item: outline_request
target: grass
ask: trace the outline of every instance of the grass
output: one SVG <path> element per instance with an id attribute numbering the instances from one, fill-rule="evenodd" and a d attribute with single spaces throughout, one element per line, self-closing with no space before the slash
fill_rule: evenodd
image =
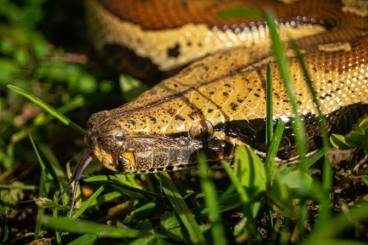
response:
<path id="1" fill-rule="evenodd" d="M 12 85 L 8 85 L 7 87 L 12 90 L 23 96 L 27 98 L 36 104 L 40 106 L 56 118 L 67 126 L 68 126 L 75 130 L 83 135 L 86 135 L 86 131 L 82 128 L 73 122 L 71 121 L 57 110 L 46 103 L 39 98 L 30 93 Z"/>
<path id="2" fill-rule="evenodd" d="M 201 180 L 201 185 L 204 195 L 204 200 L 208 210 L 208 218 L 211 225 L 212 242 L 216 245 L 224 245 L 228 244 L 225 235 L 219 208 L 219 201 L 218 201 L 214 183 L 212 181 L 209 176 L 210 171 L 207 163 L 205 158 L 202 155 L 198 160 L 198 166 L 200 174 Z"/>
<path id="3" fill-rule="evenodd" d="M 326 155 L 330 148 L 325 127 L 324 118 L 320 116 L 320 127 L 323 132 L 324 148 L 307 157 L 304 143 L 305 131 L 302 121 L 296 117 L 296 139 L 299 153 L 303 156 L 298 164 L 290 166 L 275 164 L 274 159 L 286 124 L 279 120 L 274 131 L 271 68 L 267 67 L 267 108 L 266 133 L 267 157 L 263 163 L 253 151 L 244 147 L 237 147 L 233 170 L 225 161 L 224 168 L 228 177 L 215 181 L 216 172 L 209 169 L 204 157 L 199 160 L 199 178 L 187 176 L 191 181 L 176 180 L 168 172 L 154 175 L 101 175 L 101 164 L 95 161 L 85 170 L 82 186 L 83 200 L 78 199 L 79 206 L 72 215 L 71 219 L 67 219 L 69 198 L 66 194 L 62 205 L 55 203 L 56 198 L 66 184 L 67 177 L 58 159 L 84 146 L 82 138 L 86 131 L 63 114 L 76 118 L 73 110 L 83 106 L 89 95 L 78 90 L 71 94 L 66 93 L 60 94 L 61 100 L 74 101 L 71 106 L 52 106 L 52 92 L 56 93 L 61 88 L 53 89 L 48 80 L 41 81 L 27 90 L 9 84 L 9 101 L 26 103 L 19 95 L 23 96 L 47 111 L 49 115 L 38 111 L 37 117 L 22 128 L 16 130 L 12 128 L 17 114 L 8 112 L 1 126 L 13 130 L 11 135 L 3 135 L 14 141 L 0 142 L 5 150 L 0 152 L 2 170 L 0 176 L 9 181 L 4 184 L 0 182 L 1 195 L 0 204 L 0 241 L 6 244 L 15 238 L 10 229 L 18 229 L 19 224 L 15 223 L 14 213 L 22 212 L 21 203 L 34 212 L 35 219 L 31 228 L 34 240 L 54 237 L 54 244 L 225 244 L 229 243 L 280 244 L 296 243 L 301 244 L 364 244 L 359 240 L 367 234 L 368 203 L 364 194 L 353 208 L 343 205 L 341 210 L 333 206 L 330 197 L 333 183 L 331 166 Z M 250 15 L 255 18 L 264 18 L 269 25 L 274 54 L 292 104 L 294 113 L 298 111 L 283 46 L 278 35 L 273 15 L 241 10 L 223 13 L 224 17 L 234 14 L 238 16 Z M 317 107 L 319 106 L 302 56 L 294 46 Z M 54 145 L 65 135 L 66 125 L 76 132 L 75 140 L 66 139 L 61 149 Z M 144 86 L 131 78 L 124 78 L 125 83 L 133 82 L 129 88 L 139 91 Z M 7 176 L 17 179 L 28 171 L 28 176 L 36 176 L 30 181 L 16 182 Z M 80 77 L 89 77 L 88 72 L 66 66 L 70 70 L 81 72 Z M 322 178 L 319 177 L 318 161 L 323 158 Z M 24 204 L 23 196 L 35 200 L 36 208 L 32 203 Z M 38 91 L 39 87 L 50 92 L 51 99 Z M 26 76 L 43 80 L 32 75 L 41 73 L 36 69 Z M 28 167 L 32 163 L 37 163 L 37 174 Z M 123 96 L 132 99 L 132 93 L 123 92 Z M 0 52 L 4 52 L 4 44 L 0 43 Z M 311 230 L 306 230 L 305 223 L 311 225 Z M 30 142 L 22 141 L 29 134 Z M 350 235 L 347 229 L 353 230 L 355 235 Z M 363 175 L 362 183 L 368 183 Z M 73 151 L 67 151 L 70 144 Z M 64 157 L 63 164 L 70 157 Z M 342 180 L 349 181 L 349 175 Z M 20 86 L 28 88 L 20 82 Z M 32 241 L 24 239 L 24 243 Z M 50 115 L 59 120 L 53 120 Z M 366 148 L 363 142 L 361 148 Z"/>

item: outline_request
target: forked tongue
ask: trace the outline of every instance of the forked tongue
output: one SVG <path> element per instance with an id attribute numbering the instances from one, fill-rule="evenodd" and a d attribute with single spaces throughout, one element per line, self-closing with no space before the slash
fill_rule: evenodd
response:
<path id="1" fill-rule="evenodd" d="M 94 155 L 92 150 L 88 150 L 82 157 L 78 163 L 76 168 L 71 177 L 68 183 L 63 191 L 60 195 L 57 201 L 57 203 L 58 203 L 71 185 L 72 182 L 75 181 L 75 184 L 72 197 L 72 201 L 69 215 L 69 219 L 71 217 L 72 213 L 75 203 L 76 199 L 76 195 L 79 183 L 82 173 L 84 170 L 93 159 Z"/>

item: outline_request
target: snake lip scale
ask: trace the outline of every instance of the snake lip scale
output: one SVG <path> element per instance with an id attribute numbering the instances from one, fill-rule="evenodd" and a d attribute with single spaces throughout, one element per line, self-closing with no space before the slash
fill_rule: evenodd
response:
<path id="1" fill-rule="evenodd" d="M 325 117 L 329 133 L 347 134 L 356 122 L 368 115 L 368 2 L 361 0 L 298 0 L 290 2 L 271 0 L 260 1 L 242 0 L 215 1 L 211 0 L 196 1 L 140 0 L 86 0 L 88 26 L 97 51 L 103 54 L 113 66 L 141 78 L 168 77 L 132 101 L 118 108 L 93 114 L 88 121 L 85 140 L 90 149 L 81 159 L 62 196 L 72 181 L 76 181 L 72 204 L 74 204 L 76 190 L 82 171 L 95 156 L 108 169 L 128 173 L 149 173 L 161 171 L 172 171 L 195 165 L 198 154 L 205 154 L 209 161 L 232 160 L 236 146 L 245 145 L 253 149 L 262 157 L 265 151 L 266 85 L 266 66 L 271 63 L 273 87 L 273 102 L 274 125 L 281 120 L 285 122 L 285 128 L 277 154 L 277 161 L 289 162 L 297 158 L 297 154 L 292 127 L 293 117 L 289 100 L 271 52 L 268 29 L 264 22 L 247 18 L 223 19 L 217 15 L 220 11 L 232 8 L 249 8 L 261 11 L 272 9 L 278 17 L 280 38 L 286 42 L 289 37 L 294 38 L 302 51 Z M 318 125 L 317 111 L 307 87 L 303 73 L 293 50 L 288 49 L 287 54 L 290 73 L 294 83 L 299 112 L 305 122 L 307 135 L 305 142 L 309 153 L 321 147 L 321 132 Z M 182 67 L 186 67 L 174 76 L 167 77 Z"/>

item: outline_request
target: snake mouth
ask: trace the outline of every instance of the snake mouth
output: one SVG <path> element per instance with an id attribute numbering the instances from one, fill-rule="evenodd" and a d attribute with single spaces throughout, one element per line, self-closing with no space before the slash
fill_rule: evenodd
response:
<path id="1" fill-rule="evenodd" d="M 186 165 L 195 161 L 197 154 L 197 150 L 203 147 L 201 143 L 192 139 L 187 136 L 173 137 L 161 135 L 148 135 L 134 134 L 123 130 L 111 122 L 98 126 L 93 126 L 87 129 L 87 135 L 85 138 L 86 144 L 92 148 L 93 153 L 100 162 L 107 168 L 113 171 L 128 173 L 134 173 L 153 172 L 160 169 L 165 169 L 170 166 Z"/>
<path id="2" fill-rule="evenodd" d="M 114 135 L 109 135 L 111 136 L 100 138 L 98 140 L 94 140 L 92 147 L 94 154 L 103 165 L 110 170 L 128 173 L 135 173 L 152 172 L 156 169 L 163 169 L 172 165 L 184 165 L 192 163 L 196 158 L 197 150 L 201 148 L 201 144 L 192 141 L 191 139 L 183 137 L 178 138 L 174 138 L 162 136 L 155 136 L 131 135 L 123 140 L 117 140 Z"/>
<path id="3" fill-rule="evenodd" d="M 86 144 L 92 149 L 93 153 L 98 160 L 107 168 L 113 171 L 135 172 L 136 162 L 134 154 L 132 151 L 125 151 L 125 147 L 124 144 L 126 140 L 126 137 L 123 137 L 121 133 L 116 134 L 105 137 L 100 137 L 98 131 L 98 127 L 93 127 L 87 130 L 87 134 L 84 139 Z"/>
<path id="4" fill-rule="evenodd" d="M 93 147 L 93 152 L 97 159 L 107 168 L 113 171 L 126 172 L 135 172 L 136 170 L 136 160 L 135 156 L 133 152 L 128 152 L 114 153 L 110 151 L 104 149 L 103 145 L 100 143 L 98 141 L 95 147 Z"/>

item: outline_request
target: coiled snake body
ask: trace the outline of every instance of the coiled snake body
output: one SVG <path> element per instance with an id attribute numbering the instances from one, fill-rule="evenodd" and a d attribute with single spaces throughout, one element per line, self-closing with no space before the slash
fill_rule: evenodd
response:
<path id="1" fill-rule="evenodd" d="M 207 55 L 204 59 L 195 62 L 176 75 L 163 81 L 131 102 L 119 108 L 94 114 L 88 122 L 87 142 L 92 148 L 95 156 L 107 167 L 115 171 L 132 172 L 151 172 L 176 169 L 195 162 L 198 151 L 204 152 L 208 158 L 214 160 L 232 158 L 235 145 L 246 145 L 260 152 L 264 152 L 266 105 L 266 65 L 271 62 L 274 94 L 274 120 L 286 121 L 286 128 L 278 154 L 279 160 L 287 161 L 296 156 L 295 144 L 291 127 L 292 115 L 290 104 L 269 47 L 268 30 L 263 21 L 248 19 L 224 19 L 216 16 L 220 11 L 231 8 L 247 8 L 259 10 L 274 10 L 279 19 L 281 38 L 285 40 L 289 37 L 295 38 L 302 50 L 322 106 L 322 113 L 327 116 L 329 132 L 345 133 L 367 112 L 368 94 L 368 37 L 368 1 L 295 1 L 289 4 L 272 0 L 268 1 L 225 1 L 205 0 L 201 1 L 135 0 L 118 1 L 110 0 L 92 0 L 87 2 L 90 24 L 97 49 L 115 59 L 115 64 L 119 64 L 129 72 L 143 74 L 167 73 Z M 291 73 L 296 91 L 299 110 L 303 116 L 307 127 L 306 144 L 310 152 L 320 146 L 320 134 L 315 107 L 305 82 L 304 75 L 294 54 L 290 49 L 288 54 Z M 113 47 L 127 55 L 108 55 Z M 139 72 L 135 72 L 137 64 L 145 64 Z"/>
<path id="2" fill-rule="evenodd" d="M 246 8 L 260 10 L 273 10 L 278 17 L 280 37 L 285 41 L 290 37 L 294 38 L 304 54 L 306 63 L 320 101 L 322 111 L 327 119 L 329 132 L 346 133 L 368 112 L 368 2 L 360 0 L 326 0 L 322 1 L 302 0 L 285 3 L 276 0 L 254 1 L 227 0 L 223 1 L 209 0 L 123 0 L 87 0 L 87 16 L 96 49 L 114 61 L 114 65 L 142 78 L 168 74 L 195 61 L 179 73 L 161 82 L 134 100 L 116 109 L 96 113 L 88 120 L 86 142 L 92 148 L 81 161 L 73 178 L 78 180 L 81 172 L 95 155 L 108 169 L 127 173 L 175 170 L 195 163 L 198 152 L 203 152 L 211 160 L 232 159 L 234 150 L 237 145 L 249 146 L 260 154 L 265 151 L 266 83 L 266 66 L 271 62 L 274 104 L 273 110 L 275 123 L 280 119 L 287 123 L 277 156 L 280 161 L 288 161 L 297 156 L 292 129 L 292 115 L 290 103 L 271 53 L 268 29 L 262 21 L 250 19 L 224 19 L 217 16 L 218 12 L 231 8 Z M 306 145 L 310 152 L 320 147 L 320 132 L 317 119 L 317 111 L 307 87 L 303 73 L 293 51 L 287 50 L 288 62 L 296 91 L 299 110 L 305 121 L 307 134 Z"/>

